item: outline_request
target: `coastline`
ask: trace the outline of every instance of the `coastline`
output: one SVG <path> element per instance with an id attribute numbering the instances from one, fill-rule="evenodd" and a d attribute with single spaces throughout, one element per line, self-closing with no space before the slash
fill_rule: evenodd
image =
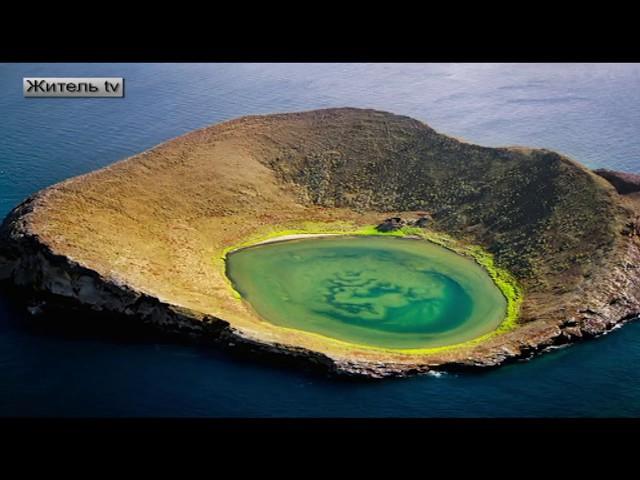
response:
<path id="1" fill-rule="evenodd" d="M 484 267 L 511 302 L 505 329 L 465 344 L 421 352 L 383 351 L 268 326 L 233 296 L 224 272 L 224 255 L 234 249 L 255 244 L 353 232 L 370 233 L 372 224 L 391 212 L 410 212 L 368 204 L 370 198 L 357 192 L 351 195 L 368 208 L 351 208 L 329 199 L 326 207 L 308 199 L 314 193 L 281 179 L 275 164 L 289 144 L 274 137 L 283 124 L 295 132 L 307 133 L 308 121 L 321 121 L 330 130 L 338 122 L 366 119 L 384 130 L 386 121 L 398 122 L 398 131 L 430 140 L 434 134 L 413 120 L 376 112 L 349 110 L 242 118 L 193 132 L 101 170 L 54 185 L 27 199 L 7 217 L 0 232 L 0 277 L 50 298 L 70 300 L 91 310 L 118 314 L 182 334 L 206 337 L 225 347 L 287 355 L 341 374 L 375 377 L 402 376 L 433 371 L 491 367 L 528 356 L 551 347 L 599 335 L 637 316 L 640 311 L 640 289 L 636 265 L 640 265 L 640 249 L 635 236 L 612 236 L 613 240 L 593 238 L 598 231 L 584 228 L 583 255 L 574 261 L 562 255 L 567 250 L 560 244 L 550 264 L 540 246 L 540 272 L 531 277 L 504 267 L 515 264 L 527 251 L 515 247 L 515 257 L 488 255 L 487 246 L 494 245 L 491 231 L 468 216 L 468 212 L 442 214 L 427 240 L 464 251 Z M 594 228 L 605 227 L 615 234 L 626 219 L 616 192 L 581 166 L 545 151 L 511 152 L 461 144 L 437 137 L 434 148 L 443 143 L 471 152 L 496 152 L 498 164 L 504 155 L 511 155 L 526 168 L 539 157 L 541 173 L 552 164 L 555 172 L 579 183 L 566 191 L 577 206 L 584 187 L 598 202 L 599 216 Z M 561 218 L 555 222 L 570 233 L 581 233 L 570 219 Z M 278 146 L 269 162 L 261 163 L 258 158 L 274 141 Z M 270 141 L 255 146 L 256 132 L 268 132 Z M 178 201 L 168 201 L 167 188 L 174 190 Z M 295 158 L 286 165 L 298 165 Z M 227 179 L 221 189 L 219 179 Z"/>
<path id="2" fill-rule="evenodd" d="M 463 344 L 430 349 L 430 355 L 445 352 L 453 353 L 466 352 L 461 355 L 437 357 L 426 363 L 420 354 L 395 356 L 377 355 L 367 358 L 345 358 L 294 345 L 275 342 L 236 328 L 225 320 L 188 309 L 172 305 L 113 279 L 106 278 L 74 261 L 54 253 L 31 235 L 22 238 L 30 254 L 22 255 L 31 269 L 35 260 L 27 255 L 38 256 L 39 273 L 47 272 L 40 285 L 34 282 L 33 272 L 22 271 L 23 287 L 33 282 L 37 291 L 46 292 L 44 296 L 54 308 L 72 299 L 88 310 L 135 317 L 159 330 L 192 338 L 203 338 L 227 349 L 238 350 L 250 356 L 287 357 L 338 375 L 378 378 L 399 377 L 428 373 L 473 371 L 478 368 L 490 368 L 536 355 L 581 339 L 602 335 L 637 317 L 637 310 L 609 320 L 597 311 L 584 310 L 600 321 L 591 323 L 588 328 L 582 328 L 573 318 L 563 322 L 555 329 L 545 331 L 542 336 L 533 336 L 525 342 L 509 340 L 500 343 L 499 348 L 473 355 L 469 347 L 485 346 L 499 334 L 498 330 Z M 53 288 L 49 286 L 63 277 L 75 277 L 68 291 Z M 273 238 L 307 238 L 311 236 L 325 236 L 341 234 L 312 233 L 283 235 Z M 361 348 L 380 354 L 384 349 L 363 347 L 329 339 L 335 344 Z M 79 285 L 83 285 L 86 294 L 88 283 L 93 283 L 90 298 L 78 296 Z M 635 253 L 640 260 L 640 250 L 636 249 Z M 514 331 L 523 333 L 521 326 Z M 317 336 L 313 334 L 304 331 L 305 335 Z"/>

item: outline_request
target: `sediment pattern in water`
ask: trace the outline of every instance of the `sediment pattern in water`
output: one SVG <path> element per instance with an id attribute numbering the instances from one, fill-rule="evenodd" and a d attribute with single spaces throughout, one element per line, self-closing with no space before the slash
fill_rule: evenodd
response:
<path id="1" fill-rule="evenodd" d="M 485 271 L 472 260 L 428 242 L 396 238 L 364 237 L 333 237 L 291 240 L 260 245 L 236 251 L 228 256 L 227 273 L 235 287 L 263 319 L 277 325 L 313 332 L 349 342 L 387 348 L 427 348 L 463 342 L 494 330 L 505 316 L 506 300 Z"/>

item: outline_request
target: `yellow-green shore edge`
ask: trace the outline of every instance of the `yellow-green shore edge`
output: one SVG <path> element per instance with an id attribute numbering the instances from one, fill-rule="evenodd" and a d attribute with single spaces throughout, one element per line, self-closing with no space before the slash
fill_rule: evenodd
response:
<path id="1" fill-rule="evenodd" d="M 268 230 L 262 230 L 246 238 L 241 242 L 225 247 L 216 258 L 217 267 L 221 269 L 231 295 L 239 301 L 245 301 L 226 274 L 226 265 L 227 255 L 231 252 L 277 238 L 291 235 L 318 234 L 354 235 L 365 236 L 394 236 L 426 240 L 456 253 L 472 259 L 484 268 L 505 298 L 507 303 L 505 318 L 495 330 L 465 342 L 427 348 L 397 349 L 379 347 L 340 340 L 317 333 L 294 328 L 272 325 L 277 329 L 300 332 L 330 343 L 335 343 L 367 350 L 388 353 L 398 353 L 414 355 L 432 354 L 472 347 L 517 328 L 520 309 L 523 299 L 523 290 L 511 273 L 495 264 L 493 255 L 480 246 L 463 243 L 442 232 L 415 227 L 404 227 L 395 231 L 379 232 L 374 225 L 356 226 L 352 224 L 340 222 L 323 223 L 305 222 L 294 226 L 273 226 Z"/>

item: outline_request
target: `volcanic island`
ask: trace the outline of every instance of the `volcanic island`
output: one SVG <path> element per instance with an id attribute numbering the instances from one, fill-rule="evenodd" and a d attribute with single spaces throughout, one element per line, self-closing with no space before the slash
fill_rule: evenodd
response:
<path id="1" fill-rule="evenodd" d="M 34 194 L 11 211 L 0 228 L 0 278 L 29 292 L 45 306 L 69 305 L 169 332 L 210 341 L 226 349 L 255 354 L 255 358 L 282 358 L 342 375 L 381 377 L 493 367 L 584 338 L 598 336 L 640 314 L 640 222 L 640 176 L 607 170 L 595 171 L 551 150 L 520 147 L 488 148 L 440 134 L 416 119 L 369 109 L 337 108 L 304 112 L 244 117 L 196 130 L 102 169 L 61 182 Z"/>

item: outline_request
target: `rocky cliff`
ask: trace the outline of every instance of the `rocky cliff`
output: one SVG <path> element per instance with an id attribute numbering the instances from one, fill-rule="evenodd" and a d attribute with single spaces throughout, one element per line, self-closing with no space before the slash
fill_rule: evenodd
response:
<path id="1" fill-rule="evenodd" d="M 525 357 L 550 346 L 600 334 L 640 313 L 640 293 L 637 268 L 640 258 L 637 236 L 625 226 L 636 219 L 637 201 L 576 162 L 551 151 L 520 148 L 488 148 L 464 143 L 438 133 L 417 120 L 372 110 L 332 109 L 301 113 L 247 117 L 195 131 L 106 168 L 57 184 L 32 196 L 12 211 L 0 228 L 0 277 L 52 298 L 69 298 L 91 309 L 110 312 L 190 335 L 208 336 L 226 346 L 282 354 L 308 360 L 338 372 L 373 376 L 402 375 L 427 371 L 497 365 L 511 359 Z M 430 228 L 492 252 L 498 264 L 515 274 L 525 293 L 518 329 L 473 345 L 419 354 L 368 349 L 280 329 L 258 318 L 247 304 L 234 297 L 224 273 L 224 250 L 267 231 L 305 229 L 310 222 L 346 229 L 361 225 L 379 224 L 382 219 L 410 211 L 428 212 Z"/>

